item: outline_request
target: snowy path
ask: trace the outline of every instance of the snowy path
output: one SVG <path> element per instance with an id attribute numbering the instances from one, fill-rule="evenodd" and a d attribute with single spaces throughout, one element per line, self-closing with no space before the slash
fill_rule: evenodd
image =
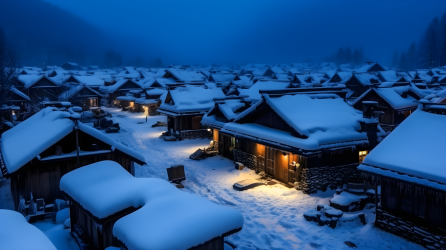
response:
<path id="1" fill-rule="evenodd" d="M 159 138 L 160 133 L 165 132 L 165 128 L 150 128 L 157 120 L 166 121 L 166 116 L 149 117 L 147 123 L 141 124 L 136 123 L 145 121 L 145 115 L 122 112 L 117 109 L 109 109 L 113 114 L 113 121 L 120 123 L 122 130 L 117 134 L 108 134 L 113 138 L 141 153 L 145 156 L 147 165 L 136 167 L 136 177 L 155 177 L 167 179 L 166 168 L 174 164 L 181 164 L 185 165 L 187 181 L 183 182 L 185 187 L 184 191 L 199 195 L 219 204 L 236 208 L 243 213 L 245 221 L 243 230 L 229 239 L 241 249 L 350 249 L 343 241 L 350 241 L 356 244 L 359 249 L 425 249 L 420 246 L 373 227 L 374 216 L 372 208 L 364 211 L 368 224 L 364 226 L 358 222 L 351 222 L 345 223 L 335 229 L 325 226 L 321 228 L 312 222 L 307 222 L 302 215 L 304 211 L 314 208 L 319 204 L 328 204 L 328 199 L 332 197 L 334 191 L 320 192 L 313 195 L 306 195 L 296 190 L 279 185 L 258 187 L 242 192 L 236 191 L 231 187 L 235 182 L 252 177 L 257 177 L 252 170 L 235 171 L 231 161 L 219 156 L 200 161 L 193 161 L 188 158 L 196 149 L 209 146 L 209 140 L 201 139 L 176 142 L 167 142 Z"/>

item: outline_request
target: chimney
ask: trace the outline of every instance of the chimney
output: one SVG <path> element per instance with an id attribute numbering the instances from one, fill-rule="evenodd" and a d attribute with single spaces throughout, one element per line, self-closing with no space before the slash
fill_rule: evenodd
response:
<path id="1" fill-rule="evenodd" d="M 361 128 L 361 132 L 366 132 L 369 141 L 370 147 L 370 149 L 372 149 L 376 146 L 377 146 L 379 142 L 378 139 L 378 128 L 379 116 L 383 114 L 384 112 L 379 110 L 379 107 L 378 102 L 374 101 L 364 101 L 362 102 L 363 112 L 363 117 L 362 121 L 360 121 Z"/>

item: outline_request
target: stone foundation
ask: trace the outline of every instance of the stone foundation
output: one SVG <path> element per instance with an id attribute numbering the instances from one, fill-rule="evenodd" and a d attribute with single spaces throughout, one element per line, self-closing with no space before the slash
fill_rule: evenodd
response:
<path id="1" fill-rule="evenodd" d="M 357 169 L 358 164 L 351 164 L 351 165 L 331 167 L 303 168 L 301 174 L 301 180 L 298 184 L 296 188 L 302 191 L 307 194 L 312 193 L 316 193 L 318 189 L 324 191 L 328 188 L 335 189 L 339 186 L 341 187 L 345 184 L 350 183 L 359 183 L 363 182 L 363 178 L 360 173 Z"/>
<path id="2" fill-rule="evenodd" d="M 257 172 L 257 157 L 248 153 L 242 151 L 238 149 L 233 149 L 233 158 L 235 162 L 239 162 L 243 164 L 245 166 L 253 170 L 256 170 Z"/>
<path id="3" fill-rule="evenodd" d="M 189 139 L 206 138 L 210 138 L 212 137 L 212 133 L 210 131 L 204 130 L 191 130 L 187 131 L 183 131 L 179 132 L 179 134 L 180 140 Z"/>
<path id="4" fill-rule="evenodd" d="M 428 249 L 436 249 L 434 250 L 446 249 L 446 235 L 439 235 L 435 233 L 429 231 L 429 229 L 421 226 L 416 225 L 410 221 L 406 221 L 399 217 L 382 210 L 382 207 L 378 207 L 376 211 L 376 218 L 375 225 L 376 227 L 393 234 L 397 235 L 424 246 Z"/>

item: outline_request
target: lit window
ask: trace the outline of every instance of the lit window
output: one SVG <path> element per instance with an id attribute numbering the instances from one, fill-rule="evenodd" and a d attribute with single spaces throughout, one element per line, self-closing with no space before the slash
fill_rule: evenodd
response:
<path id="1" fill-rule="evenodd" d="M 362 163 L 363 162 L 365 158 L 368 153 L 368 151 L 359 151 L 359 163 Z"/>

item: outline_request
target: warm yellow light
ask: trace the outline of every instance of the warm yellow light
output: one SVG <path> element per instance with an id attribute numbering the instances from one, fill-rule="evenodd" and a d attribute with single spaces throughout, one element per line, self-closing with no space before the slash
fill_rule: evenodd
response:
<path id="1" fill-rule="evenodd" d="M 212 130 L 208 128 L 207 131 L 211 131 Z"/>
<path id="2" fill-rule="evenodd" d="M 367 155 L 367 151 L 359 151 L 359 155 L 362 156 L 363 156 Z"/>

